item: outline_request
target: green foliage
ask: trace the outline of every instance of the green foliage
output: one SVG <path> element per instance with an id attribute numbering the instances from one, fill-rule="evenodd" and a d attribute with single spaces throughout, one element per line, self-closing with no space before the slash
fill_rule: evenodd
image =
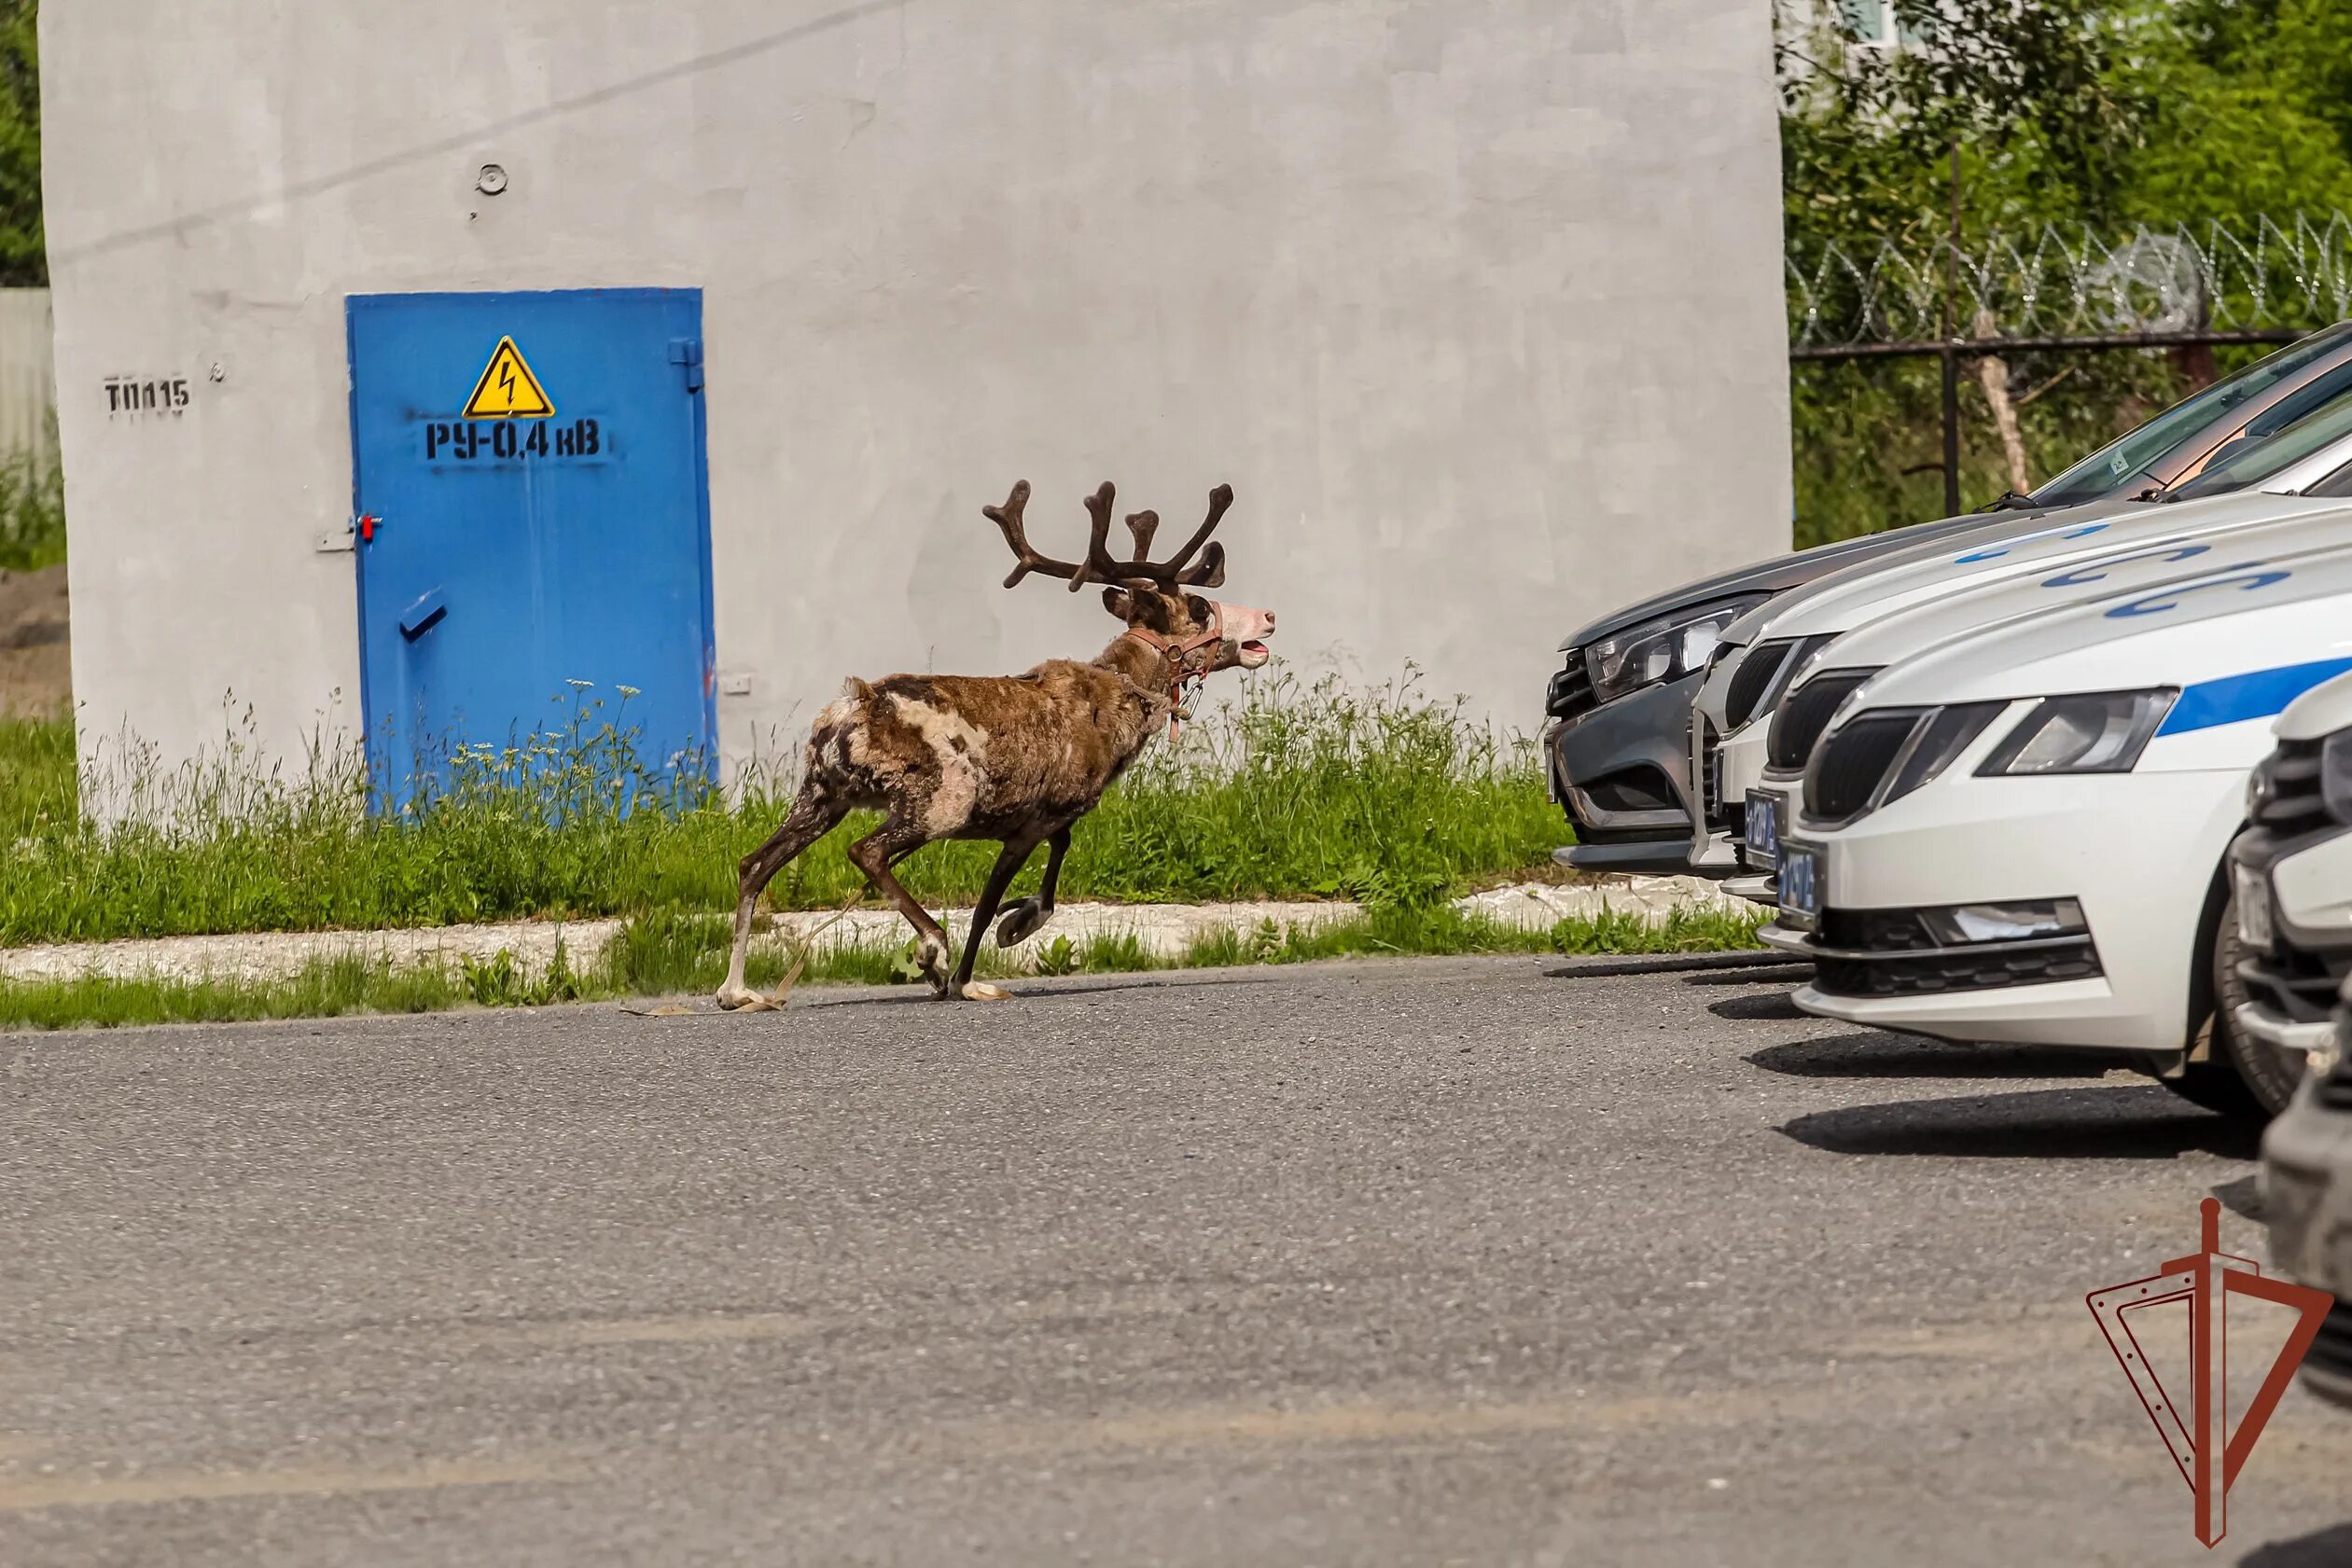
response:
<path id="1" fill-rule="evenodd" d="M 1864 257 L 1887 242 L 1929 266 L 1952 223 L 1956 147 L 1962 246 L 2053 227 L 2119 233 L 2220 220 L 2237 229 L 2352 209 L 2352 0 L 1899 0 L 1904 23 L 1925 47 L 1893 51 L 1844 48 L 1810 5 L 1786 0 L 1778 8 L 1786 235 L 1800 267 L 1828 243 Z M 1941 515 L 1939 369 L 1931 360 L 1794 366 L 1791 376 L 1798 544 L 1809 545 Z M 2007 389 L 2019 409 L 2032 480 L 2044 479 L 2255 352 L 2013 354 Z M 2011 487 L 1986 397 L 1972 373 L 1962 382 L 1962 505 L 1982 506 Z"/>
<path id="2" fill-rule="evenodd" d="M 16 852 L 0 859 L 0 944 L 249 930 L 359 929 L 732 907 L 738 859 L 771 831 L 789 798 L 777 779 L 754 778 L 738 800 L 707 791 L 663 792 L 634 758 L 625 713 L 582 691 L 544 732 L 456 756 L 444 786 L 395 820 L 366 816 L 367 779 L 355 757 L 320 751 L 291 771 L 260 766 L 244 717 L 207 762 L 166 774 L 136 743 L 101 746 L 92 772 L 125 819 L 111 829 L 86 826 L 75 809 L 74 739 L 68 721 L 0 723 L 0 827 Z M 1405 684 L 1359 694 L 1330 682 L 1307 689 L 1275 677 L 1148 753 L 1076 830 L 1061 895 L 1148 901 L 1349 895 L 1381 906 L 1418 907 L 1448 890 L 1543 868 L 1567 826 L 1546 797 L 1531 746 L 1504 742 Z M 836 908 L 864 882 L 842 851 L 872 824 L 852 820 L 770 885 L 777 908 Z M 902 870 L 910 888 L 929 904 L 970 904 L 986 880 L 995 845 L 950 842 L 921 851 Z M 1045 857 L 1036 856 L 1013 895 L 1035 888 Z"/>
<path id="3" fill-rule="evenodd" d="M 37 461 L 27 453 L 0 459 L 0 570 L 32 571 L 63 561 L 67 553 L 62 469 L 56 461 Z"/>
<path id="4" fill-rule="evenodd" d="M 37 0 L 0 0 L 0 286 L 43 285 L 48 282 L 41 196 L 40 126 L 40 89 L 37 39 Z"/>

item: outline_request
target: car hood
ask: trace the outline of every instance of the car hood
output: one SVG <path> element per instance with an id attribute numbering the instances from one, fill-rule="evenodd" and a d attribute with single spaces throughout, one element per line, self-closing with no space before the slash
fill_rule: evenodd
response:
<path id="1" fill-rule="evenodd" d="M 2352 673 L 2327 681 L 2298 697 L 2281 715 L 2274 730 L 2280 740 L 2316 741 L 2352 726 Z"/>
<path id="2" fill-rule="evenodd" d="M 1831 543 L 1766 560 L 1690 582 L 1620 609 L 1579 629 L 1559 645 L 1564 653 L 1624 629 L 1676 611 L 1757 593 L 1780 593 L 1854 563 L 1893 554 L 1947 535 L 1986 526 L 1986 516 L 1971 514 Z M 2002 515 L 2024 520 L 2037 514 L 2018 512 Z"/>
<path id="3" fill-rule="evenodd" d="M 2274 716 L 2301 693 L 2352 666 L 2352 546 L 2340 546 L 2230 564 L 2158 585 L 2138 584 L 2061 608 L 2011 618 L 1944 640 L 1879 673 L 1856 692 L 1851 708 L 1923 705 L 2176 686 L 2184 691 L 2166 731 Z"/>
<path id="4" fill-rule="evenodd" d="M 1890 556 L 1845 565 L 1763 605 L 1726 628 L 1721 641 L 1744 647 L 1769 639 L 1836 634 L 1950 589 L 1953 583 L 1988 575 L 2012 575 L 2038 563 L 2109 550 L 2118 535 L 2143 539 L 2206 522 L 2211 525 L 2342 504 L 2248 491 L 2185 503 L 2157 503 L 2113 495 L 2075 507 L 2034 515 L 2016 514 L 1980 521 L 1976 528 L 1920 542 Z"/>
<path id="5" fill-rule="evenodd" d="M 1835 636 L 1796 676 L 1801 680 L 1815 668 L 1883 666 L 1950 638 L 2012 619 L 2145 586 L 2204 576 L 2225 564 L 2352 546 L 2352 504 L 2340 499 L 2231 495 L 2170 506 L 2142 506 L 2093 534 L 2075 528 L 1973 551 L 1981 560 L 1955 567 L 1950 576 L 1907 568 L 1890 569 L 1879 592 L 1841 594 L 1833 604 L 1775 623 L 1774 635 Z"/>

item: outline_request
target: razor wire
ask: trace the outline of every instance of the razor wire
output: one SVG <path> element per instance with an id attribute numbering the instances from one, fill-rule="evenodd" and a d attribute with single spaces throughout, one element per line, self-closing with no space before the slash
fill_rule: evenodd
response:
<path id="1" fill-rule="evenodd" d="M 1996 232 L 1971 246 L 1941 236 L 1907 245 L 1889 239 L 1870 249 L 1828 242 L 1792 247 L 1786 258 L 1791 349 L 1826 350 L 1942 341 L 1948 329 L 1969 341 L 2318 328 L 2352 314 L 2352 218 L 2338 213 L 2155 228 L 2143 225 L 2115 235 L 2050 224 L 2025 232 Z"/>

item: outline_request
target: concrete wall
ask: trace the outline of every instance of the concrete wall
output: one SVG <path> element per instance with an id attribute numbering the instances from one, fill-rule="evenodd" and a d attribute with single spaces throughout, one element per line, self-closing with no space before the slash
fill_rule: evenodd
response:
<path id="1" fill-rule="evenodd" d="M 1187 520 L 1215 481 L 1236 486 L 1228 597 L 1277 607 L 1289 657 L 1378 680 L 1417 660 L 1433 688 L 1532 729 L 1559 635 L 1591 615 L 1680 578 L 1787 547 L 1790 496 L 1768 0 L 914 0 L 839 7 L 769 0 L 408 1 L 79 0 L 42 11 L 46 176 L 84 742 L 126 727 L 177 757 L 221 737 L 227 692 L 270 748 L 355 715 L 353 556 L 313 548 L 350 513 L 342 298 L 369 290 L 663 284 L 704 287 L 719 669 L 755 673 L 751 695 L 721 699 L 730 751 L 802 722 L 848 672 L 1012 670 L 1053 653 L 1091 654 L 1115 629 L 1092 597 L 996 586 L 1009 562 L 978 507 L 1029 477 L 1033 537 L 1076 548 L 1082 492 L 1110 476 L 1123 502 Z M 119 376 L 186 383 L 184 407 L 110 412 L 105 382 Z M 494 199 L 473 188 L 491 160 L 512 178 Z"/>

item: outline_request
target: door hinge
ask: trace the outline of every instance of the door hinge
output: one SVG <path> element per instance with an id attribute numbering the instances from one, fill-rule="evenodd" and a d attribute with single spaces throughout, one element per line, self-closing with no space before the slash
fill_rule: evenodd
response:
<path id="1" fill-rule="evenodd" d="M 699 339 L 679 339 L 669 341 L 669 362 L 683 368 L 686 387 L 689 391 L 700 391 L 703 386 L 703 344 Z"/>

